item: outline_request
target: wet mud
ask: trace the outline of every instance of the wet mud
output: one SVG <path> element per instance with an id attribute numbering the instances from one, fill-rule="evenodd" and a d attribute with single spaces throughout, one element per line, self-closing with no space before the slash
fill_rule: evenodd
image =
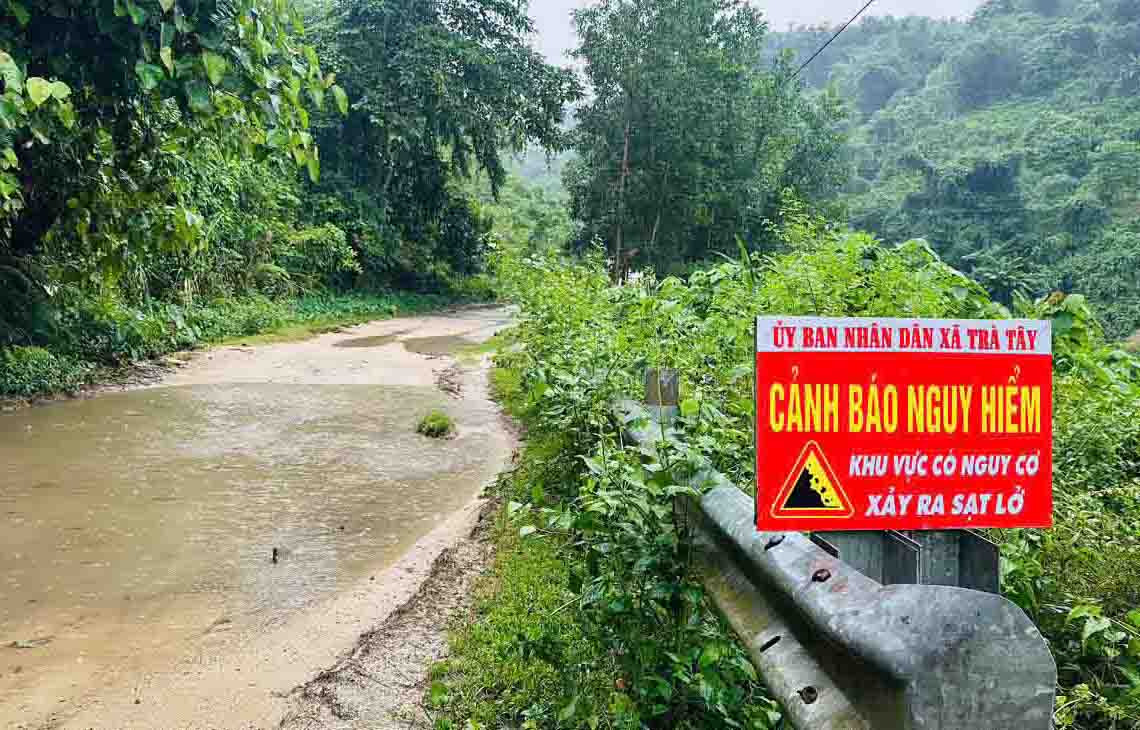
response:
<path id="1" fill-rule="evenodd" d="M 512 442 L 486 392 L 485 373 L 480 366 L 457 370 L 451 358 L 441 361 L 401 348 L 338 347 L 343 340 L 402 337 L 486 339 L 509 320 L 500 309 L 370 324 L 304 342 L 205 352 L 155 386 L 0 414 L 0 727 L 270 727 L 280 722 L 292 689 L 328 666 L 421 581 L 447 540 L 426 548 L 420 544 L 465 508 L 508 458 Z M 421 439 L 414 432 L 419 419 L 432 408 L 441 408 L 458 421 L 459 437 L 452 440 Z M 410 560 L 418 568 L 392 573 L 393 567 Z"/>

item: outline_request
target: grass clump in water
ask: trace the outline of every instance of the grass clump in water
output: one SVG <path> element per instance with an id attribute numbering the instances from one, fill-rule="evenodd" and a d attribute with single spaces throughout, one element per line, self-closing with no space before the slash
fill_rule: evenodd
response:
<path id="1" fill-rule="evenodd" d="M 421 420 L 417 428 L 417 433 L 432 438 L 446 438 L 454 433 L 455 427 L 453 419 L 445 413 L 439 410 L 434 410 Z"/>

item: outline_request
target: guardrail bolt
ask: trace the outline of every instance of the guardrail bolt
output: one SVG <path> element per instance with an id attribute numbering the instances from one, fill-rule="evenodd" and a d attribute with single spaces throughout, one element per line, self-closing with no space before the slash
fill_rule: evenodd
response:
<path id="1" fill-rule="evenodd" d="M 820 583 L 825 582 L 831 578 L 831 572 L 827 569 L 819 569 L 813 574 L 812 579 L 813 582 Z"/>
<path id="2" fill-rule="evenodd" d="M 817 689 L 812 686 L 807 686 L 797 692 L 805 704 L 812 704 L 817 701 L 819 694 Z"/>

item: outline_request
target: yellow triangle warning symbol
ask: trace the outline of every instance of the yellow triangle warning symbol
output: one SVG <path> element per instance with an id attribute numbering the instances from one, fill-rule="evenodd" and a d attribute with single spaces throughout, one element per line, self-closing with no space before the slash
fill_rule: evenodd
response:
<path id="1" fill-rule="evenodd" d="M 775 518 L 843 518 L 853 516 L 854 510 L 838 479 L 818 444 L 813 441 L 806 444 L 772 506 L 771 514 Z"/>

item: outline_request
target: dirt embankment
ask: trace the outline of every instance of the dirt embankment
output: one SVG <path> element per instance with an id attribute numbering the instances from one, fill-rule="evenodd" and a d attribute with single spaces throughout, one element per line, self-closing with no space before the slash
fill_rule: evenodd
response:
<path id="1" fill-rule="evenodd" d="M 354 730 L 361 727 L 376 730 L 403 730 L 432 727 L 432 718 L 423 701 L 428 688 L 428 669 L 447 655 L 447 631 L 450 621 L 471 606 L 473 582 L 489 565 L 493 553 L 488 533 L 495 506 L 489 502 L 481 507 L 478 518 L 469 533 L 438 555 L 418 592 L 374 629 L 361 636 L 355 648 L 329 668 L 295 690 L 290 697 L 293 706 L 281 723 L 281 730 Z"/>

